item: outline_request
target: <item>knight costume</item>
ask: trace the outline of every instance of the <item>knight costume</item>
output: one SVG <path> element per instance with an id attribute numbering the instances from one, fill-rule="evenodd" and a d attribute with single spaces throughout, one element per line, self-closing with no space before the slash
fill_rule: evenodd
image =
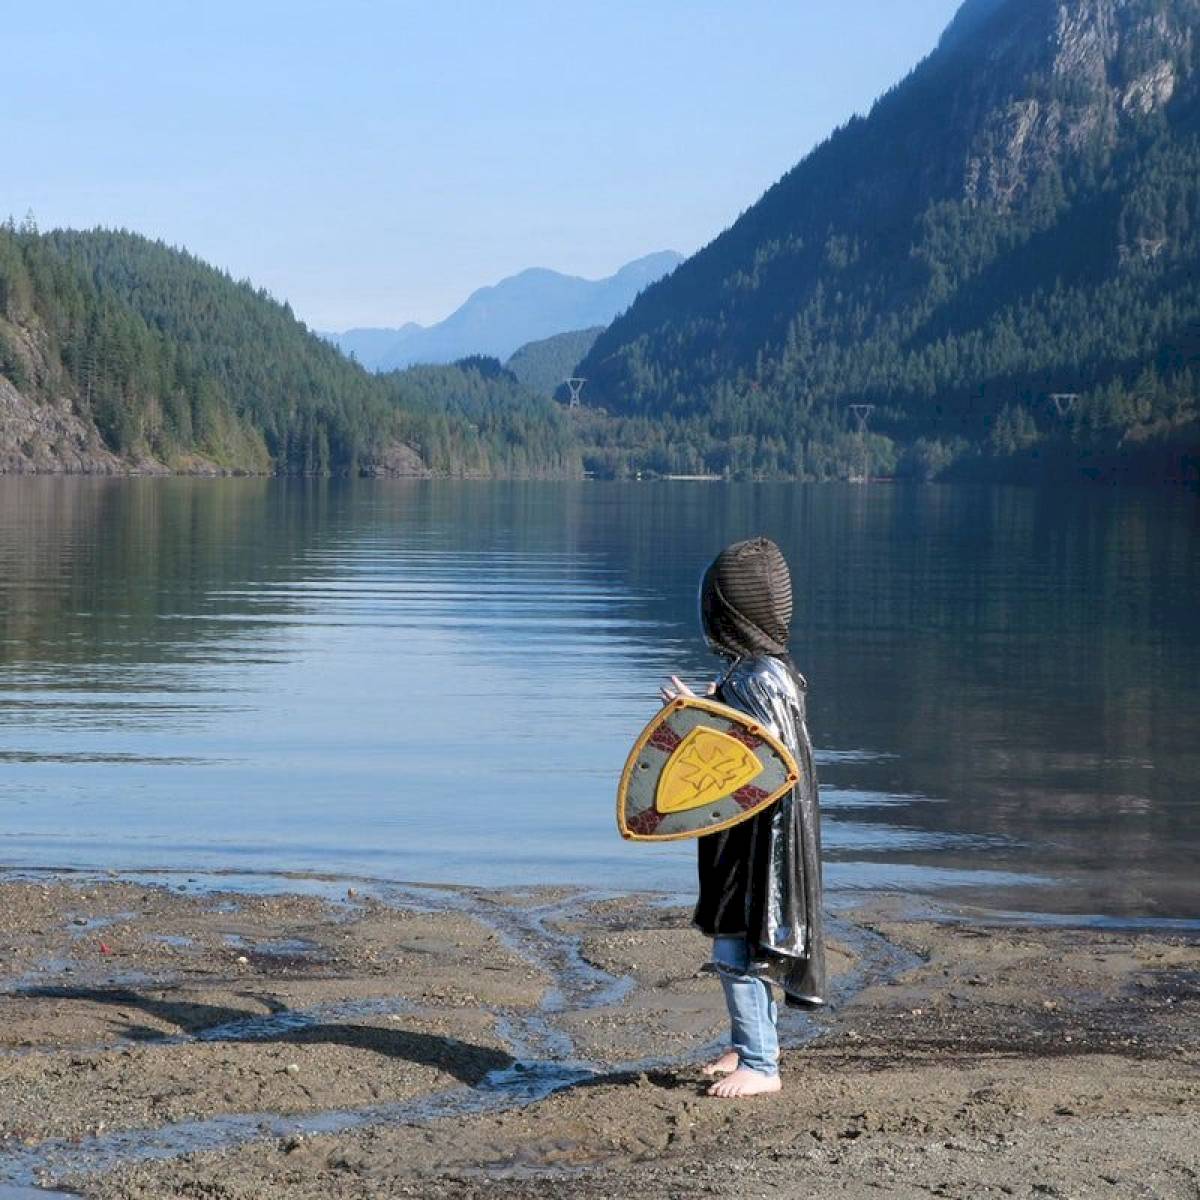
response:
<path id="1" fill-rule="evenodd" d="M 749 972 L 782 987 L 790 1007 L 816 1007 L 824 1004 L 826 982 L 822 922 L 822 893 L 818 791 L 806 718 L 806 682 L 789 659 L 787 646 L 792 610 L 791 580 L 782 553 L 769 539 L 759 538 L 730 545 L 710 566 L 701 583 L 700 606 L 703 629 L 711 648 L 732 662 L 719 683 L 715 698 L 760 720 L 790 749 L 802 771 L 798 785 L 749 821 L 698 839 L 699 895 L 693 922 L 709 937 L 745 936 L 749 949 Z"/>

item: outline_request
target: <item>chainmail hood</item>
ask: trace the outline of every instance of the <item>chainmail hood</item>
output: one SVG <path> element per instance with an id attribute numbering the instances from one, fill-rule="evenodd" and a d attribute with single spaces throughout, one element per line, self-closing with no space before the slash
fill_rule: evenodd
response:
<path id="1" fill-rule="evenodd" d="M 769 538 L 759 537 L 731 544 L 720 553 L 703 575 L 700 592 L 701 620 L 705 636 L 714 650 L 729 657 L 786 654 L 792 611 L 792 587 L 787 563 L 778 546 Z"/>

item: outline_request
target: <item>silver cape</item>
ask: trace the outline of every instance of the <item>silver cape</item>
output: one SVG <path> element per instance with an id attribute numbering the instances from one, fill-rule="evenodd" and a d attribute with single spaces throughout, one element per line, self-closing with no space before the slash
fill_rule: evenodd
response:
<path id="1" fill-rule="evenodd" d="M 719 684 L 720 699 L 758 718 L 789 747 L 801 769 L 800 783 L 771 807 L 769 820 L 759 824 L 770 840 L 766 877 L 750 879 L 748 905 L 751 958 L 750 972 L 767 978 L 784 989 L 789 1003 L 801 1006 L 824 1005 L 826 980 L 823 935 L 819 799 L 811 743 L 806 724 L 805 680 L 779 658 L 764 655 L 737 659 Z"/>

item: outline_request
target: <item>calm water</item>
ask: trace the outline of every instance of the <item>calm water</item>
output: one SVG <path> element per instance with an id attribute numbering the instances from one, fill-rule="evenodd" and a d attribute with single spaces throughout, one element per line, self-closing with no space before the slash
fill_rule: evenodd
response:
<path id="1" fill-rule="evenodd" d="M 724 542 L 761 531 L 777 538 L 793 563 L 796 585 L 795 656 L 811 680 L 811 722 L 821 767 L 829 887 L 836 897 L 883 887 L 1016 911 L 1200 918 L 1200 528 L 1195 497 L 1184 493 L 875 487 L 0 479 L 0 857 L 7 865 L 333 871 L 411 880 L 504 883 L 556 881 L 686 890 L 691 885 L 693 848 L 626 846 L 614 834 L 613 785 L 632 737 L 655 709 L 658 681 L 671 670 L 700 682 L 713 670 L 696 631 L 695 592 L 700 570 Z"/>

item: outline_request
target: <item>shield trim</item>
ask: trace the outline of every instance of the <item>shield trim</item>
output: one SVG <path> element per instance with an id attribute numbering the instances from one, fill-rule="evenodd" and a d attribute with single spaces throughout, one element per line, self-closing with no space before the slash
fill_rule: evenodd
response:
<path id="1" fill-rule="evenodd" d="M 624 766 L 617 791 L 616 810 L 617 827 L 623 839 L 634 841 L 657 842 L 688 839 L 719 832 L 742 822 L 764 809 L 796 785 L 801 775 L 793 754 L 775 734 L 742 711 L 714 701 L 690 696 L 677 698 L 661 708 L 638 736 Z M 736 730 L 729 735 L 753 738 L 766 744 L 782 761 L 788 772 L 784 784 L 772 792 L 766 793 L 750 784 L 734 792 L 742 811 L 724 821 L 699 829 L 663 834 L 646 834 L 635 832 L 626 822 L 625 802 L 629 784 L 644 749 L 663 728 L 666 714 L 687 708 L 695 708 L 736 723 Z M 742 792 L 755 794 L 743 797 Z"/>

